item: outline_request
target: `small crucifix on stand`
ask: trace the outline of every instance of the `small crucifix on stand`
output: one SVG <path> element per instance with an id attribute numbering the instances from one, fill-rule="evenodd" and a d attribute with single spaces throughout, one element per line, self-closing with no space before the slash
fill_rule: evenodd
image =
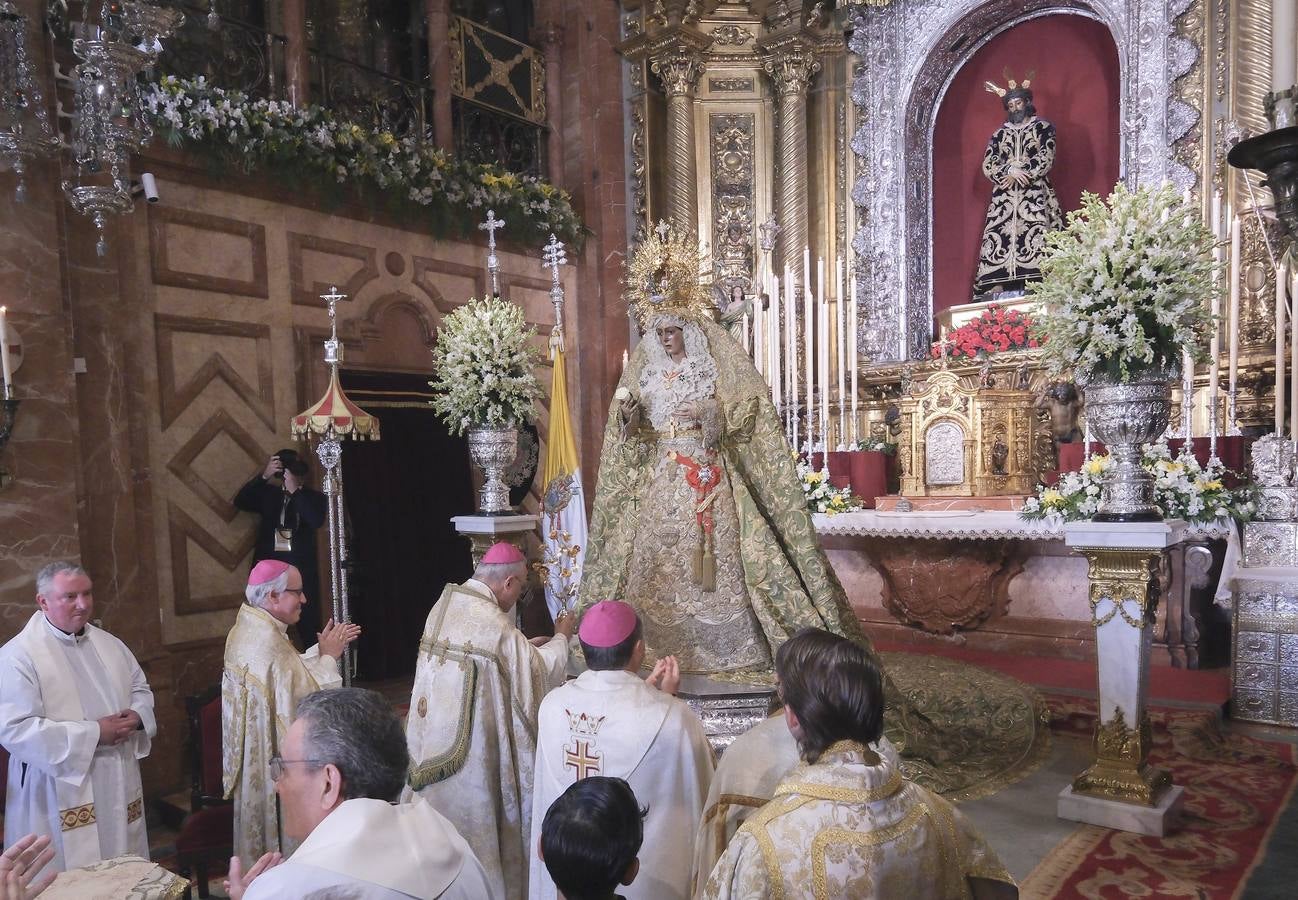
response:
<path id="1" fill-rule="evenodd" d="M 488 247 L 487 268 L 490 276 L 492 297 L 498 298 L 501 296 L 499 286 L 499 263 L 496 253 L 496 241 L 495 232 L 506 224 L 503 220 L 496 219 L 494 210 L 489 209 L 486 221 L 478 226 L 480 230 L 488 231 Z"/>
<path id="2" fill-rule="evenodd" d="M 940 337 L 938 342 L 940 355 L 939 356 L 939 362 L 941 370 L 947 370 L 949 365 L 948 353 L 948 349 L 952 342 L 948 340 L 946 327 L 943 327 L 940 333 Z"/>
<path id="3" fill-rule="evenodd" d="M 565 245 L 552 232 L 549 243 L 543 248 L 543 267 L 552 270 L 552 286 L 550 290 L 550 297 L 555 309 L 555 327 L 551 337 L 552 349 L 565 350 L 564 342 L 562 310 L 564 299 L 564 294 L 559 275 L 559 268 L 567 264 Z"/>

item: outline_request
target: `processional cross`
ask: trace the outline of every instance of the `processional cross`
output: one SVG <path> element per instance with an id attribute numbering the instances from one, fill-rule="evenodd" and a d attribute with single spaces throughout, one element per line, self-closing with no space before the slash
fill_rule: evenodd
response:
<path id="1" fill-rule="evenodd" d="M 567 264 L 565 245 L 552 232 L 549 243 L 543 248 L 543 267 L 552 270 L 552 286 L 550 290 L 550 297 L 555 309 L 555 327 L 551 337 L 551 346 L 561 351 L 565 350 L 564 344 L 562 310 L 564 294 L 559 275 L 559 267 Z"/>
<path id="2" fill-rule="evenodd" d="M 336 304 L 348 296 L 338 292 L 336 286 L 331 285 L 329 292 L 318 296 L 327 303 L 331 329 L 331 336 L 325 343 L 325 361 L 328 366 L 342 363 L 341 346 L 337 338 Z"/>
<path id="3" fill-rule="evenodd" d="M 654 229 L 657 233 L 661 241 L 666 241 L 670 232 L 670 227 L 666 221 L 660 218 L 658 225 Z"/>
<path id="4" fill-rule="evenodd" d="M 495 232 L 506 224 L 504 220 L 496 219 L 494 210 L 489 209 L 487 219 L 484 223 L 479 224 L 479 229 L 488 232 L 488 250 L 487 267 L 491 280 L 492 296 L 500 298 L 498 273 L 499 269 L 499 263 L 496 254 L 496 243 Z"/>

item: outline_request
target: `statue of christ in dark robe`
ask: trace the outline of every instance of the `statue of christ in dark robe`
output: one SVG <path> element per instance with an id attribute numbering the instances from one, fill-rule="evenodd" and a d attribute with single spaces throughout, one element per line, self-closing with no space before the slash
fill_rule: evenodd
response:
<path id="1" fill-rule="evenodd" d="M 974 296 L 980 300 L 1005 291 L 1022 291 L 1027 281 L 1040 279 L 1039 260 L 1045 248 L 1045 233 L 1062 227 L 1063 217 L 1048 175 L 1055 159 L 1056 137 L 1054 125 L 1036 115 L 1028 79 L 1019 84 L 1010 79 L 1008 91 L 987 81 L 987 89 L 1001 95 L 1008 120 L 993 133 L 983 158 L 982 173 L 994 184 L 982 236 Z"/>

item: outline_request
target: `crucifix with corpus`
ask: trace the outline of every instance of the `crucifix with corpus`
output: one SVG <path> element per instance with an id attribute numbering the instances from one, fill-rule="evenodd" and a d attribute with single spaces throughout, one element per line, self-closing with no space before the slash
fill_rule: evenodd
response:
<path id="1" fill-rule="evenodd" d="M 488 248 L 487 267 L 491 282 L 492 297 L 500 298 L 499 280 L 498 276 L 499 268 L 499 263 L 496 253 L 496 231 L 506 225 L 505 221 L 496 218 L 493 210 L 489 209 L 486 221 L 478 226 L 480 230 L 488 231 Z"/>

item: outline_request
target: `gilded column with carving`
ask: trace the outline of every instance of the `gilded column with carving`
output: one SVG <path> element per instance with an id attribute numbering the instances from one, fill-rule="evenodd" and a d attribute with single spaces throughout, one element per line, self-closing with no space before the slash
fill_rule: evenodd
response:
<path id="1" fill-rule="evenodd" d="M 783 232 L 781 237 L 782 263 L 801 274 L 799 262 L 804 248 L 809 246 L 809 218 L 807 92 L 810 81 L 821 65 L 810 43 L 800 35 L 769 42 L 764 47 L 763 69 L 771 77 L 777 97 L 777 163 L 779 175 L 776 187 L 776 210 Z"/>
<path id="2" fill-rule="evenodd" d="M 666 137 L 665 158 L 667 170 L 666 203 L 669 222 L 677 229 L 692 232 L 699 231 L 698 216 L 694 114 L 694 92 L 703 69 L 701 46 L 681 32 L 660 43 L 661 48 L 650 56 L 650 68 L 662 81 L 666 97 Z"/>

